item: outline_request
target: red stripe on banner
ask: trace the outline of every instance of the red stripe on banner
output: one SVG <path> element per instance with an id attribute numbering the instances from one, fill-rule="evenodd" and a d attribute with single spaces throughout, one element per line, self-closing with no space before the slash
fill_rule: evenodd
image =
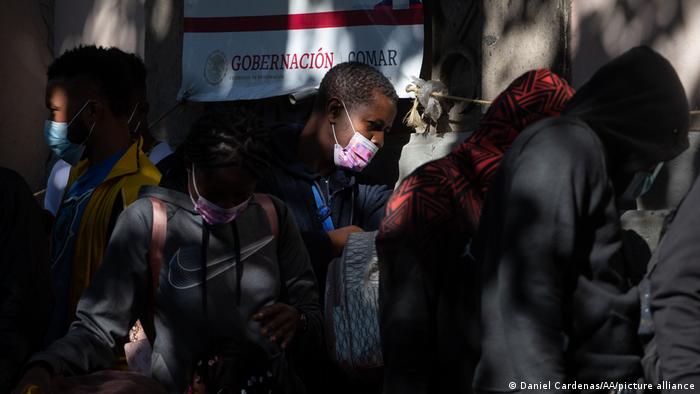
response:
<path id="1" fill-rule="evenodd" d="M 301 14 L 235 17 L 184 17 L 184 32 L 189 33 L 244 32 L 310 29 L 378 25 L 407 25 L 422 24 L 424 19 L 422 7 L 396 10 L 382 7 L 372 10 L 339 11 Z"/>

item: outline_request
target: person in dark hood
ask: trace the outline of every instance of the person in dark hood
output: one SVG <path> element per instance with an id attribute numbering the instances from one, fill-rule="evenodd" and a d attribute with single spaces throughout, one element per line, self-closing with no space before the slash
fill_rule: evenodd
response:
<path id="1" fill-rule="evenodd" d="M 472 261 L 464 256 L 464 251 L 477 230 L 481 209 L 488 187 L 504 153 L 525 127 L 546 117 L 559 115 L 574 92 L 567 82 L 548 70 L 541 69 L 527 72 L 513 81 L 494 101 L 471 136 L 446 157 L 425 164 L 404 179 L 390 199 L 376 242 L 380 269 L 380 317 L 384 362 L 384 394 L 405 393 L 470 393 L 474 366 L 478 358 L 478 276 Z"/>
<path id="2" fill-rule="evenodd" d="M 43 339 L 47 328 L 52 306 L 49 255 L 50 214 L 42 211 L 25 181 L 14 171 L 0 167 L 0 350 L 0 392 L 7 393 L 15 382 L 22 367 L 31 354 L 43 347 Z"/>
<path id="3" fill-rule="evenodd" d="M 618 204 L 622 197 L 636 197 L 648 189 L 658 164 L 672 159 L 688 147 L 688 103 L 681 83 L 671 63 L 648 47 L 636 47 L 603 66 L 572 98 L 562 116 L 537 122 L 522 132 L 505 155 L 489 191 L 472 251 L 482 271 L 481 310 L 482 331 L 480 360 L 475 373 L 474 385 L 477 392 L 608 392 L 605 388 L 591 386 L 563 387 L 562 383 L 596 384 L 602 382 L 634 382 L 641 376 L 640 347 L 636 336 L 639 314 L 637 290 L 631 287 L 626 260 L 623 255 Z"/>
<path id="4" fill-rule="evenodd" d="M 321 315 L 315 278 L 305 249 L 291 213 L 279 199 L 253 193 L 260 170 L 267 165 L 266 135 L 269 131 L 253 116 L 244 112 L 226 114 L 206 113 L 194 123 L 184 145 L 187 191 L 183 193 L 157 187 L 144 188 L 140 198 L 126 209 L 119 217 L 103 261 L 90 286 L 78 304 L 77 318 L 67 334 L 33 357 L 23 378 L 17 388 L 18 392 L 33 386 L 46 390 L 51 375 L 79 375 L 111 367 L 137 318 L 153 329 L 147 335 L 154 341 L 150 364 L 153 377 L 171 393 L 186 393 L 196 374 L 210 392 L 255 392 L 296 394 L 305 392 L 286 351 L 292 347 L 318 345 L 321 340 Z M 167 222 L 159 266 L 148 262 L 158 217 Z"/>

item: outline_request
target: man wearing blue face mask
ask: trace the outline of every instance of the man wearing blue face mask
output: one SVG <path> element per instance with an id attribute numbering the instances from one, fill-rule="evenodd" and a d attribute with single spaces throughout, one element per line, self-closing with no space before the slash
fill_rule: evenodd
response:
<path id="1" fill-rule="evenodd" d="M 287 204 L 298 224 L 320 287 L 320 294 L 324 294 L 329 261 L 341 254 L 351 233 L 377 230 L 384 213 L 385 205 L 392 191 L 388 186 L 362 184 L 357 181 L 356 174 L 364 170 L 383 145 L 384 135 L 390 128 L 396 115 L 397 95 L 391 82 L 377 70 L 366 64 L 351 62 L 336 65 L 323 77 L 311 115 L 305 125 L 281 125 L 273 129 L 271 150 L 274 158 L 271 170 L 258 182 L 258 190 L 278 197 Z M 329 362 L 321 360 L 310 382 L 309 392 L 346 392 L 352 389 L 341 378 L 327 369 Z"/>
<path id="2" fill-rule="evenodd" d="M 150 133 L 148 121 L 149 104 L 147 98 L 147 91 L 146 82 L 147 72 L 143 60 L 133 53 L 126 53 L 116 48 L 110 48 L 109 53 L 113 56 L 121 59 L 128 64 L 129 78 L 132 82 L 130 108 L 127 123 L 133 139 L 141 137 L 143 141 L 142 150 L 148 154 L 150 160 L 162 172 L 167 171 L 170 159 L 165 161 L 173 152 L 171 147 L 165 142 L 159 142 Z M 61 203 L 70 172 L 71 165 L 65 161 L 59 159 L 53 166 L 47 183 L 44 201 L 44 208 L 50 211 L 55 216 Z"/>
<path id="3" fill-rule="evenodd" d="M 100 263 L 110 234 L 119 213 L 136 198 L 141 185 L 157 184 L 161 175 L 141 150 L 139 142 L 132 144 L 128 124 L 133 84 L 128 71 L 128 66 L 115 51 L 93 46 L 82 46 L 64 53 L 49 67 L 46 94 L 46 104 L 50 114 L 44 125 L 44 134 L 49 147 L 58 157 L 71 165 L 70 176 L 57 213 L 53 231 L 51 256 L 52 278 L 56 302 L 47 338 L 47 343 L 63 335 L 74 318 L 77 302 Z"/>

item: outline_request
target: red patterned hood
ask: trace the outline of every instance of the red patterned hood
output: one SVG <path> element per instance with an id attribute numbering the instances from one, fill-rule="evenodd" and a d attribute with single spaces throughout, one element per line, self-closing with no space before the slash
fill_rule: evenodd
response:
<path id="1" fill-rule="evenodd" d="M 448 234 L 463 233 L 471 237 L 477 230 L 481 209 L 490 182 L 505 152 L 522 130 L 531 124 L 542 119 L 560 114 L 573 94 L 573 89 L 562 79 L 548 70 L 534 70 L 524 74 L 511 83 L 505 91 L 498 96 L 480 122 L 476 131 L 452 153 L 443 158 L 424 164 L 403 180 L 388 202 L 377 243 L 385 248 L 392 244 L 391 240 L 410 239 L 429 248 L 432 240 L 443 238 Z"/>
<path id="2" fill-rule="evenodd" d="M 549 70 L 539 69 L 527 72 L 513 81 L 494 101 L 480 121 L 476 130 L 471 136 L 455 149 L 453 155 L 471 172 L 473 177 L 472 182 L 479 185 L 485 195 L 489 183 L 498 166 L 503 155 L 521 131 L 531 124 L 548 117 L 557 116 L 563 111 L 574 92 L 567 82 Z"/>

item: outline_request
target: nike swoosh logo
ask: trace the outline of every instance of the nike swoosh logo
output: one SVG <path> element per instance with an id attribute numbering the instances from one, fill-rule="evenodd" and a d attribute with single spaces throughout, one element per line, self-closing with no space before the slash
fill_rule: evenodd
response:
<path id="1" fill-rule="evenodd" d="M 169 262 L 168 280 L 171 286 L 180 290 L 192 288 L 202 284 L 201 272 L 202 268 L 200 264 L 201 257 L 199 248 L 190 248 L 178 249 Z M 236 266 L 235 253 L 215 260 L 207 262 L 207 281 L 223 273 Z M 275 238 L 272 236 L 267 236 L 242 248 L 240 252 L 240 260 L 244 261 L 268 245 Z"/>

